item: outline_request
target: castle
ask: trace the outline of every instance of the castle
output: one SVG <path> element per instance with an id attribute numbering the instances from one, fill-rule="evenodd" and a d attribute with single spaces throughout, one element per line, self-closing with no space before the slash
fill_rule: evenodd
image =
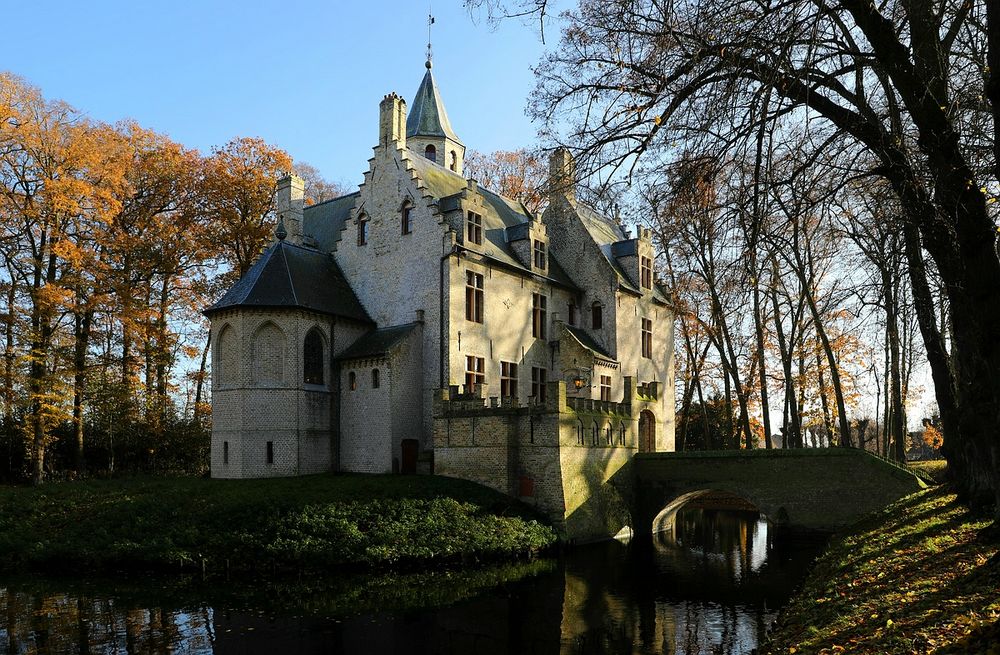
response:
<path id="1" fill-rule="evenodd" d="M 278 181 L 276 240 L 226 295 L 204 312 L 211 320 L 213 421 L 210 470 L 216 478 L 288 476 L 331 471 L 381 473 L 432 473 L 471 479 L 537 505 L 569 537 L 612 535 L 628 523 L 616 480 L 636 452 L 673 450 L 673 311 L 654 273 L 651 234 L 642 228 L 634 238 L 624 227 L 575 199 L 573 158 L 562 148 L 551 154 L 547 207 L 540 216 L 463 176 L 465 146 L 451 127 L 429 62 L 408 115 L 405 100 L 391 93 L 379 105 L 378 144 L 358 192 L 306 207 L 303 180 L 293 175 Z"/>

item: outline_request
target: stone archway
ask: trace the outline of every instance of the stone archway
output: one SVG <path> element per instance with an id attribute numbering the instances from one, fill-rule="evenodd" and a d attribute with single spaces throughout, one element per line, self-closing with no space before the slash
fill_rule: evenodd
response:
<path id="1" fill-rule="evenodd" d="M 640 413 L 638 429 L 638 452 L 642 453 L 651 452 L 655 452 L 655 416 L 651 410 L 644 410 Z"/>

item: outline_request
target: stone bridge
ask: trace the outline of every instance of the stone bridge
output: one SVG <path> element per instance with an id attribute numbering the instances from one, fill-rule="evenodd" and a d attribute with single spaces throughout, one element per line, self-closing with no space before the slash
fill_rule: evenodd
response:
<path id="1" fill-rule="evenodd" d="M 925 486 L 918 478 L 904 468 L 857 449 L 827 448 L 820 449 L 647 453 L 635 455 L 633 462 L 632 527 L 638 534 L 669 529 L 676 513 L 684 504 L 701 496 L 731 494 L 752 504 L 775 526 L 799 529 L 833 531 L 849 525 L 896 500 Z"/>

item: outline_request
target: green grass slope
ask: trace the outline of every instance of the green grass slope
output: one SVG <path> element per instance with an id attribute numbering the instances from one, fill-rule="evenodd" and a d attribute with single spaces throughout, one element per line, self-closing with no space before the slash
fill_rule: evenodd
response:
<path id="1" fill-rule="evenodd" d="M 982 653 L 1000 655 L 1000 545 L 983 534 L 992 521 L 969 511 L 942 487 L 934 487 L 903 498 L 832 543 L 818 561 L 801 590 L 782 614 L 779 624 L 761 651 L 770 654 L 860 653 L 881 655 L 923 653 Z"/>

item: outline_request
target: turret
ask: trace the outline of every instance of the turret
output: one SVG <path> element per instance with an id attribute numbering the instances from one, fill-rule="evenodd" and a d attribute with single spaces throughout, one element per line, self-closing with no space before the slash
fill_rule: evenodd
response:
<path id="1" fill-rule="evenodd" d="M 463 176 L 465 147 L 452 129 L 442 100 L 431 71 L 432 64 L 429 58 L 425 65 L 427 69 L 412 104 L 406 123 L 406 136 L 411 150 Z"/>

